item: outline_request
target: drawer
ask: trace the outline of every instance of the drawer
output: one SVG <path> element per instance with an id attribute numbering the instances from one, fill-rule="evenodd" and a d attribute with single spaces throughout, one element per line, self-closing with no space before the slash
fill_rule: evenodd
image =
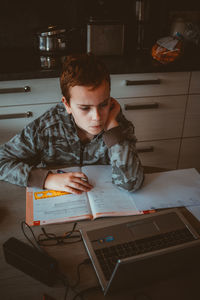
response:
<path id="1" fill-rule="evenodd" d="M 21 131 L 22 128 L 39 116 L 52 106 L 54 104 L 42 104 L 38 105 L 28 105 L 24 106 L 8 107 L 2 107 L 0 111 L 0 144 L 5 143 L 17 133 Z"/>
<path id="2" fill-rule="evenodd" d="M 46 78 L 42 79 L 32 79 L 13 81 L 0 81 L 0 106 L 17 105 L 22 105 L 42 103 L 57 102 L 61 101 L 61 92 L 59 82 L 59 78 Z"/>
<path id="3" fill-rule="evenodd" d="M 182 141 L 182 143 L 180 153 L 179 168 L 196 168 L 200 173 L 200 137 L 195 137 L 197 138 L 184 138 Z"/>
<path id="4" fill-rule="evenodd" d="M 136 146 L 137 147 L 139 156 L 143 165 L 146 166 L 157 167 L 171 169 L 176 169 L 178 160 L 178 157 L 180 145 L 180 139 L 176 139 L 172 140 L 155 141 L 143 142 L 138 142 Z"/>
<path id="5" fill-rule="evenodd" d="M 190 72 L 171 72 L 169 73 L 155 73 L 133 74 L 123 74 L 111 75 L 111 93 L 112 97 L 118 97 L 116 98 L 125 97 L 136 97 L 151 96 L 170 95 L 174 95 L 185 94 L 188 92 L 189 84 Z"/>
<path id="6" fill-rule="evenodd" d="M 193 73 L 192 71 L 190 86 L 189 93 L 200 93 L 200 71 L 194 71 Z"/>
<path id="7" fill-rule="evenodd" d="M 156 97 L 134 98 L 130 98 L 118 99 L 119 102 L 122 108 L 122 110 L 127 119 L 133 123 L 135 127 L 135 132 L 136 136 L 139 141 L 143 141 L 155 139 L 159 139 L 176 138 L 181 136 L 183 128 L 184 115 L 187 96 L 165 96 L 161 97 Z"/>
<path id="8" fill-rule="evenodd" d="M 200 94 L 198 95 L 190 95 L 188 101 L 187 109 L 186 114 L 184 128 L 183 136 L 185 137 L 200 136 Z"/>

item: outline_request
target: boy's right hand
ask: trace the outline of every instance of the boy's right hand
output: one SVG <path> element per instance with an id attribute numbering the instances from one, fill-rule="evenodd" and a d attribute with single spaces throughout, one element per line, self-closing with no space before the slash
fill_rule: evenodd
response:
<path id="1" fill-rule="evenodd" d="M 65 191 L 74 194 L 81 194 L 84 192 L 88 192 L 94 187 L 90 184 L 89 184 L 87 176 L 84 173 L 80 172 L 67 172 L 69 173 L 58 174 L 54 174 L 52 173 L 48 174 L 48 175 L 45 181 L 44 186 L 45 189 L 50 189 L 54 190 Z"/>

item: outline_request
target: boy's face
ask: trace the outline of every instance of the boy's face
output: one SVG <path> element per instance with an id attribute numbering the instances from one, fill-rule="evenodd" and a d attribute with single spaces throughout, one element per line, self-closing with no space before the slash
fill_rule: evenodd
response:
<path id="1" fill-rule="evenodd" d="M 68 113 L 73 115 L 76 124 L 83 132 L 88 133 L 92 135 L 96 135 L 103 130 L 109 115 L 110 109 L 110 92 L 109 85 L 107 81 L 103 81 L 101 85 L 94 90 L 90 87 L 84 86 L 75 86 L 70 88 L 70 103 L 68 104 L 64 97 L 62 100 Z"/>

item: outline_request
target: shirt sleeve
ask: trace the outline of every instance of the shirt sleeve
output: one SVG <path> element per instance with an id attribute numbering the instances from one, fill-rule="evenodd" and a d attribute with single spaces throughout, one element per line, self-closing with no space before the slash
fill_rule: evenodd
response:
<path id="1" fill-rule="evenodd" d="M 144 178 L 143 168 L 140 160 L 138 156 L 135 144 L 136 144 L 136 138 L 134 132 L 134 128 L 133 124 L 125 118 L 122 114 L 119 121 L 119 126 L 111 129 L 104 133 L 103 137 L 104 141 L 108 148 L 108 153 L 110 161 L 112 168 L 112 182 L 120 188 L 133 192 L 140 188 L 143 182 Z"/>
<path id="2" fill-rule="evenodd" d="M 11 140 L 4 144 L 0 148 L 0 180 L 8 181 L 8 182 L 22 186 L 28 186 L 30 181 L 35 183 L 31 174 L 35 172 L 36 166 L 41 162 L 40 155 L 40 150 L 43 146 L 42 141 L 39 137 L 37 133 L 37 125 L 33 122 L 23 129 L 21 133 L 14 136 Z M 41 168 L 42 169 L 37 169 L 37 182 L 36 187 L 43 187 L 44 180 L 48 173 L 48 171 Z M 41 176 L 38 176 L 39 172 Z"/>

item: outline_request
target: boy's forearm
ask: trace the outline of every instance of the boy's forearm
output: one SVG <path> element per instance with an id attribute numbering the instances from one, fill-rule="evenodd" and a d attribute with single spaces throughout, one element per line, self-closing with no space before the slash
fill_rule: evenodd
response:
<path id="1" fill-rule="evenodd" d="M 103 137 L 105 142 L 109 149 L 109 154 L 110 160 L 112 167 L 112 179 L 113 183 L 122 188 L 130 191 L 134 191 L 138 189 L 142 184 L 144 178 L 143 169 L 135 147 L 135 140 L 126 140 L 126 135 L 119 126 L 109 130 L 105 132 Z"/>
<path id="2" fill-rule="evenodd" d="M 34 145 L 39 143 L 35 143 L 30 134 L 34 131 L 32 130 L 24 129 L 21 133 L 16 135 L 9 141 L 0 147 L 0 180 L 8 181 L 10 183 L 22 186 L 27 186 L 29 177 L 33 168 L 37 163 L 34 153 L 35 153 Z"/>
<path id="3" fill-rule="evenodd" d="M 0 158 L 0 180 L 3 180 L 8 182 L 14 184 L 21 186 L 27 186 L 27 182 L 28 178 L 31 168 L 28 164 L 24 164 L 23 162 L 17 162 L 13 160 L 9 160 L 3 159 Z"/>
<path id="4" fill-rule="evenodd" d="M 17 162 L 13 160 L 7 160 L 4 159 L 0 160 L 0 180 L 3 180 L 13 184 L 26 187 L 27 186 L 32 187 L 43 188 L 45 180 L 49 172 L 48 170 L 42 169 L 33 168 L 27 164 L 26 164 L 22 162 Z"/>
<path id="5" fill-rule="evenodd" d="M 132 192 L 140 188 L 144 179 L 143 168 L 141 164 L 140 160 L 138 156 L 134 145 L 126 141 L 122 143 L 112 146 L 109 150 L 109 154 L 112 167 L 112 179 L 113 183 L 122 188 Z"/>

